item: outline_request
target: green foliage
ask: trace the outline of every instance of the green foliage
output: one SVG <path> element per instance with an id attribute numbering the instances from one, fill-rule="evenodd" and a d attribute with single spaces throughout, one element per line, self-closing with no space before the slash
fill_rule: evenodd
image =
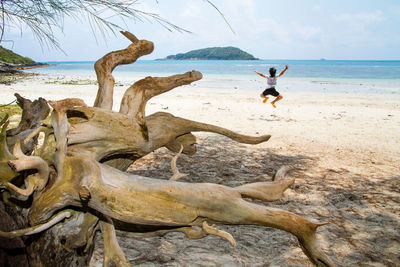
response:
<path id="1" fill-rule="evenodd" d="M 7 63 L 17 64 L 21 64 L 36 63 L 30 58 L 21 56 L 17 54 L 12 51 L 2 47 L 1 45 L 0 47 L 0 61 Z"/>
<path id="2" fill-rule="evenodd" d="M 0 75 L 0 84 L 4 84 L 9 85 L 16 82 L 18 79 L 18 77 L 14 75 Z"/>
<path id="3" fill-rule="evenodd" d="M 181 53 L 174 55 L 170 55 L 165 59 L 180 60 L 191 60 L 195 59 L 195 60 L 199 59 L 208 60 L 258 60 L 254 56 L 235 47 L 214 47 L 201 49 L 197 50 L 193 50 L 186 53 Z"/>
<path id="4" fill-rule="evenodd" d="M 0 120 L 4 118 L 6 115 L 7 114 L 11 117 L 14 115 L 22 115 L 22 110 L 18 105 L 14 104 L 12 105 L 0 105 Z"/>
<path id="5" fill-rule="evenodd" d="M 97 83 L 97 81 L 94 81 L 86 79 L 84 80 L 60 80 L 50 81 L 46 81 L 45 84 L 53 84 L 70 85 L 96 85 Z"/>
<path id="6" fill-rule="evenodd" d="M 0 72 L 0 84 L 9 85 L 10 85 L 26 78 L 32 76 L 36 75 L 31 73 L 18 72 L 12 73 L 4 72 Z M 3 69 L 2 71 L 4 71 Z"/>

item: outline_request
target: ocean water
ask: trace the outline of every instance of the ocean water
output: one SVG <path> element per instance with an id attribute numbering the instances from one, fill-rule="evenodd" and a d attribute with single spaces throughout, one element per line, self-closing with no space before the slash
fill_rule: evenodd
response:
<path id="1" fill-rule="evenodd" d="M 134 64 L 119 66 L 112 72 L 117 82 L 129 84 L 147 76 L 162 77 L 182 73 L 193 70 L 200 71 L 203 75 L 203 79 L 195 83 L 199 86 L 214 89 L 231 89 L 262 90 L 266 85 L 265 79 L 255 74 L 253 70 L 267 74 L 270 67 L 275 67 L 278 74 L 287 63 L 290 69 L 278 80 L 278 87 L 285 91 L 305 91 L 367 93 L 379 93 L 400 94 L 400 61 L 337 60 L 273 60 L 239 61 L 199 60 L 187 61 L 139 60 Z M 52 76 L 84 77 L 95 80 L 96 78 L 93 66 L 95 62 L 46 62 L 52 65 L 50 67 L 35 69 L 34 72 Z"/>

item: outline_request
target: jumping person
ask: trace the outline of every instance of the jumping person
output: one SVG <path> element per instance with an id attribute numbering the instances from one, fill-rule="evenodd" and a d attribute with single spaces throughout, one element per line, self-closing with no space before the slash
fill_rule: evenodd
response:
<path id="1" fill-rule="evenodd" d="M 275 87 L 277 83 L 277 78 L 282 76 L 285 73 L 289 66 L 287 65 L 286 65 L 284 70 L 277 76 L 276 75 L 276 69 L 272 67 L 272 68 L 269 69 L 270 76 L 265 76 L 264 74 L 257 72 L 255 68 L 253 71 L 262 77 L 267 79 L 268 88 L 263 91 L 260 95 L 260 97 L 264 98 L 263 103 L 265 103 L 268 99 L 267 95 L 271 95 L 275 97 L 276 97 L 271 103 L 271 105 L 275 108 L 276 108 L 275 103 L 280 100 L 284 97 L 277 91 L 276 91 Z"/>

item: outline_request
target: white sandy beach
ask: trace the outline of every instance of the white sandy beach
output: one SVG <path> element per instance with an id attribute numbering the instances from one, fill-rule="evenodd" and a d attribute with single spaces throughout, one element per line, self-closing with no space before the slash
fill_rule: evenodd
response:
<path id="1" fill-rule="evenodd" d="M 336 94 L 311 92 L 297 93 L 288 93 L 282 92 L 284 99 L 278 103 L 275 110 L 269 103 L 273 96 L 266 104 L 262 104 L 259 92 L 238 89 L 218 90 L 188 85 L 173 90 L 150 100 L 146 110 L 147 115 L 160 111 L 169 112 L 176 116 L 221 126 L 244 134 L 253 135 L 272 134 L 271 140 L 264 145 L 277 148 L 299 147 L 305 153 L 315 153 L 321 150 L 325 152 L 331 149 L 330 154 L 338 166 L 345 164 L 357 168 L 357 164 L 352 163 L 352 159 L 362 157 L 379 162 L 384 161 L 388 168 L 394 167 L 400 156 L 400 94 Z M 41 97 L 51 101 L 71 97 L 77 97 L 82 99 L 89 105 L 93 105 L 96 95 L 97 85 L 64 85 L 60 84 L 63 80 L 68 81 L 71 77 L 64 77 L 58 80 L 37 76 L 13 85 L 0 85 L 0 104 L 5 104 L 15 100 L 14 93 L 18 93 L 31 100 Z M 114 110 L 118 111 L 121 98 L 128 86 L 115 86 L 114 99 Z M 83 77 L 77 80 L 85 81 L 89 77 Z M 332 86 L 340 87 L 344 85 L 337 84 Z"/>
<path id="2" fill-rule="evenodd" d="M 400 235 L 400 94 L 313 93 L 280 91 L 284 97 L 275 110 L 269 103 L 263 104 L 258 91 L 241 89 L 217 90 L 190 85 L 178 88 L 150 100 L 147 105 L 147 115 L 159 111 L 169 112 L 176 116 L 221 126 L 248 135 L 272 134 L 270 141 L 257 145 L 243 145 L 211 133 L 195 133 L 198 137 L 198 153 L 192 157 L 182 156 L 177 163 L 183 171 L 193 176 L 183 181 L 214 182 L 231 185 L 254 181 L 259 174 L 271 174 L 282 165 L 291 164 L 302 169 L 291 174 L 297 178 L 296 185 L 285 193 L 284 199 L 271 205 L 291 211 L 319 221 L 331 221 L 329 225 L 321 227 L 320 232 L 323 247 L 332 258 L 345 266 L 365 264 L 365 266 L 399 266 Z M 42 97 L 48 100 L 55 100 L 71 97 L 80 97 L 89 105 L 93 104 L 97 89 L 97 85 L 65 85 L 50 83 L 47 78 L 37 76 L 12 85 L 0 85 L 0 105 L 14 101 L 13 93 L 17 93 L 32 100 Z M 275 266 L 301 266 L 310 264 L 294 241 L 285 242 L 278 240 L 282 232 L 256 233 L 265 243 L 256 245 L 259 250 L 261 245 L 268 261 Z M 131 172 L 152 176 L 169 177 L 169 162 L 173 154 L 165 149 L 160 149 L 131 166 Z M 210 237 L 212 244 L 227 247 L 222 253 L 219 249 L 209 252 L 208 256 L 230 255 L 238 261 L 225 259 L 226 264 L 244 266 L 240 262 L 253 266 L 260 264 L 260 256 L 246 250 L 246 244 L 241 244 L 235 251 L 217 237 Z M 184 250 L 184 244 L 177 244 L 167 236 L 154 246 L 156 251 L 164 242 L 172 247 L 176 263 L 183 262 L 187 254 L 179 254 L 179 250 Z M 118 110 L 118 105 L 127 85 L 115 87 L 114 110 Z M 239 245 L 241 236 L 257 228 L 241 228 L 233 233 Z M 186 246 L 206 242 L 199 240 L 195 241 L 189 240 Z M 230 232 L 235 227 L 227 227 Z M 95 261 L 91 266 L 98 266 Z"/>

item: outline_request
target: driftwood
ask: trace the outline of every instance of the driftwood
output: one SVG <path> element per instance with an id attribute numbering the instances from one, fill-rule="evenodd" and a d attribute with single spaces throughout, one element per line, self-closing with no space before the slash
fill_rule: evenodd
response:
<path id="1" fill-rule="evenodd" d="M 26 209 L 29 225 L 24 229 L 12 231 L 0 231 L 0 237 L 9 238 L 31 235 L 57 228 L 62 221 L 65 227 L 73 227 L 76 231 L 57 238 L 66 252 L 78 250 L 89 256 L 95 232 L 101 230 L 105 246 L 104 265 L 129 266 L 129 262 L 116 241 L 115 230 L 120 224 L 149 226 L 153 231 L 125 233 L 135 237 L 145 237 L 174 231 L 183 232 L 190 238 L 201 238 L 207 235 L 217 235 L 227 240 L 235 247 L 236 243 L 232 235 L 215 227 L 219 224 L 247 224 L 279 228 L 296 236 L 304 252 L 316 266 L 335 266 L 319 247 L 316 235 L 317 228 L 323 224 L 314 223 L 293 213 L 248 202 L 243 197 L 272 201 L 279 199 L 285 190 L 294 183 L 294 179 L 285 178 L 286 172 L 291 168 L 283 167 L 276 173 L 274 181 L 247 184 L 233 188 L 209 183 L 188 183 L 175 181 L 184 176 L 175 166 L 181 152 L 191 155 L 196 152 L 196 140 L 192 132 L 207 131 L 224 135 L 238 142 L 256 144 L 267 141 L 271 135 L 255 137 L 242 135 L 220 127 L 188 120 L 161 112 L 145 117 L 145 105 L 150 98 L 182 85 L 189 84 L 202 78 L 201 73 L 194 71 L 167 77 L 147 77 L 135 83 L 126 91 L 121 103 L 119 112 L 112 112 L 114 79 L 111 72 L 117 65 L 134 63 L 140 56 L 153 52 L 153 43 L 139 39 L 127 32 L 122 32 L 132 43 L 128 48 L 108 54 L 94 64 L 100 88 L 93 107 L 88 107 L 81 99 L 69 99 L 48 102 L 53 108 L 50 118 L 33 128 L 30 134 L 22 141 L 26 144 L 41 132 L 46 133 L 43 146 L 35 149 L 32 156 L 22 150 L 19 140 L 15 142 L 12 155 L 9 151 L 5 134 L 7 118 L 2 123 L 0 166 L 0 187 L 22 201 L 31 195 L 31 201 Z M 161 147 L 165 147 L 177 153 L 170 164 L 174 174 L 169 181 L 124 173 L 130 163 Z M 26 173 L 23 184 L 14 184 L 15 176 Z"/>
<path id="2" fill-rule="evenodd" d="M 17 99 L 17 103 L 21 108 L 23 110 L 21 119 L 19 124 L 17 128 L 11 129 L 7 131 L 7 144 L 11 147 L 19 140 L 27 140 L 21 147 L 24 153 L 29 154 L 34 150 L 34 146 L 37 142 L 37 134 L 31 138 L 27 139 L 27 137 L 31 135 L 33 131 L 41 125 L 41 121 L 45 119 L 49 114 L 50 110 L 45 99 L 41 98 L 37 100 L 31 101 L 22 97 L 17 93 L 14 95 Z"/>

